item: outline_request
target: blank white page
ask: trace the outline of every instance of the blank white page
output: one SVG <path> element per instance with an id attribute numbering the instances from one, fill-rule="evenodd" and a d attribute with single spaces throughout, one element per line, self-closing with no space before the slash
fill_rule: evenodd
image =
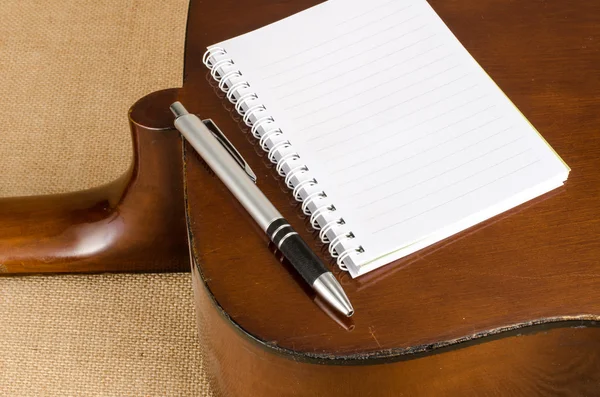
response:
<path id="1" fill-rule="evenodd" d="M 364 251 L 354 253 L 344 262 L 353 276 L 357 276 L 449 236 L 558 186 L 567 179 L 568 168 L 469 54 L 425 0 L 331 0 L 306 11 L 245 35 L 217 44 L 225 50 L 271 115 L 333 204 Z M 267 142 L 271 148 L 276 140 Z"/>

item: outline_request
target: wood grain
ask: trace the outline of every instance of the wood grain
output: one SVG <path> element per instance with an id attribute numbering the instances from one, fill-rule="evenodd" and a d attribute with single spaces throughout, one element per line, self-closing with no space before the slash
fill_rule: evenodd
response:
<path id="1" fill-rule="evenodd" d="M 357 311 L 350 324 L 333 321 L 287 266 L 281 265 L 257 227 L 230 194 L 188 147 L 185 153 L 188 219 L 197 271 L 195 278 L 199 313 L 212 321 L 202 323 L 201 332 L 209 343 L 206 358 L 211 362 L 215 385 L 224 395 L 425 395 L 458 392 L 468 395 L 593 395 L 600 389 L 598 329 L 568 329 L 569 324 L 587 327 L 600 318 L 600 262 L 600 161 L 599 106 L 600 78 L 600 3 L 584 1 L 507 2 L 498 0 L 430 2 L 458 38 L 572 169 L 566 186 L 417 253 L 352 281 L 347 274 L 336 272 Z M 200 60 L 206 46 L 270 23 L 317 3 L 313 1 L 265 1 L 199 2 L 191 3 L 186 46 L 185 83 L 178 97 L 189 110 L 216 121 L 257 173 L 259 186 L 316 251 L 324 252 L 293 198 L 253 140 L 212 85 Z M 525 337 L 509 337 L 510 332 L 531 332 L 544 323 L 557 323 L 558 329 Z M 259 386 L 250 379 L 269 379 L 276 384 Z M 249 374 L 236 383 L 233 378 L 246 370 Z M 298 384 L 314 385 L 311 394 Z M 468 348 L 448 351 L 471 343 Z M 323 255 L 335 271 L 331 259 Z"/>
<path id="2" fill-rule="evenodd" d="M 500 338 L 489 338 L 475 343 L 470 342 L 428 353 L 399 357 L 394 361 L 370 363 L 332 359 L 328 362 L 310 362 L 301 356 L 285 354 L 257 341 L 232 324 L 230 318 L 223 312 L 207 289 L 198 270 L 202 266 L 197 266 L 193 272 L 199 331 L 202 341 L 204 361 L 214 394 L 218 396 L 368 396 L 372 397 L 409 396 L 596 396 L 600 385 L 600 341 L 598 328 L 587 328 L 578 323 L 577 329 L 560 323 L 560 328 L 541 326 L 528 328 L 525 333 L 504 333 Z"/>
<path id="3" fill-rule="evenodd" d="M 149 95 L 134 104 L 129 114 L 134 153 L 132 165 L 126 174 L 110 184 L 89 190 L 57 195 L 8 198 L 0 199 L 0 274 L 11 274 L 122 271 L 188 271 L 189 267 L 184 215 L 181 152 L 181 139 L 172 126 L 172 117 L 167 110 L 178 90 L 165 90 Z"/>

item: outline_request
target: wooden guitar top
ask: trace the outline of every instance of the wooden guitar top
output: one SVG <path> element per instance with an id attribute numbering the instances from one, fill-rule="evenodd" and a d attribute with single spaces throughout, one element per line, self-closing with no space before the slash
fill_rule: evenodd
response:
<path id="1" fill-rule="evenodd" d="M 203 164 L 189 146 L 184 149 L 187 209 L 193 256 L 214 302 L 239 330 L 265 346 L 308 360 L 380 360 L 426 351 L 537 324 L 559 322 L 563 325 L 593 325 L 600 317 L 600 111 L 600 3 L 588 0 L 531 2 L 507 2 L 491 0 L 445 2 L 431 0 L 431 4 L 463 44 L 572 169 L 566 186 L 404 259 L 395 262 L 355 280 L 340 271 L 335 272 L 357 310 L 352 319 L 332 319 L 286 265 L 281 263 L 256 225 L 218 179 Z M 206 46 L 262 26 L 315 4 L 312 0 L 292 1 L 257 0 L 250 2 L 191 2 L 186 48 L 185 83 L 178 97 L 190 111 L 214 120 L 244 156 L 258 176 L 258 186 L 331 267 L 335 268 L 291 195 L 248 131 L 239 124 L 225 99 L 219 98 L 200 60 Z"/>

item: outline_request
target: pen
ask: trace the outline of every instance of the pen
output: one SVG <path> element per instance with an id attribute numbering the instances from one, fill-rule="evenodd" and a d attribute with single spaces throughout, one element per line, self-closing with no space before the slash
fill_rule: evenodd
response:
<path id="1" fill-rule="evenodd" d="M 334 308 L 349 317 L 353 315 L 354 309 L 338 281 L 306 243 L 282 216 L 256 185 L 244 165 L 240 155 L 227 140 L 224 136 L 216 136 L 196 115 L 188 113 L 184 106 L 178 102 L 174 102 L 170 107 L 175 117 L 175 126 L 185 138 L 233 194 L 306 282 L 310 285 L 319 296 Z"/>

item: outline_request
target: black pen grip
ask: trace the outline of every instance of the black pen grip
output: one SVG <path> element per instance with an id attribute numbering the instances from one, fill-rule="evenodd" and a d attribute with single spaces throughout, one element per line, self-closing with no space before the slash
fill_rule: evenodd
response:
<path id="1" fill-rule="evenodd" d="M 297 271 L 311 286 L 317 278 L 328 271 L 321 260 L 300 236 L 294 230 L 285 219 L 281 218 L 272 223 L 266 231 L 272 241 L 278 248 Z"/>

